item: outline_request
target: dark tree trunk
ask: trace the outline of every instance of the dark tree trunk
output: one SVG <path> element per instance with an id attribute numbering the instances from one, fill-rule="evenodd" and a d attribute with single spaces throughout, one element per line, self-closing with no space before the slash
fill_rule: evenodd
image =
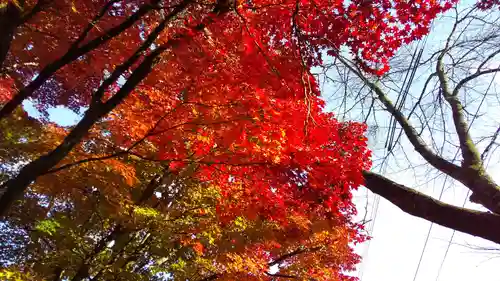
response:
<path id="1" fill-rule="evenodd" d="M 21 12 L 20 7 L 17 7 L 12 1 L 8 1 L 7 5 L 0 9 L 0 73 L 3 69 L 5 60 L 6 60 L 15 31 L 21 20 Z"/>

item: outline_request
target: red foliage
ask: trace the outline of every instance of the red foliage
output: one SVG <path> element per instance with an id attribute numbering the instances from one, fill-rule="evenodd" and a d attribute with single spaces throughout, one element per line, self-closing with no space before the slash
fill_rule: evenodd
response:
<path id="1" fill-rule="evenodd" d="M 324 112 L 324 103 L 320 98 L 317 82 L 309 70 L 322 63 L 323 55 L 335 56 L 346 46 L 361 68 L 373 74 L 382 75 L 388 70 L 388 61 L 400 46 L 423 37 L 436 15 L 450 8 L 457 1 L 417 0 L 331 0 L 280 0 L 234 1 L 234 7 L 221 7 L 222 1 L 207 1 L 203 4 L 187 0 L 186 8 L 174 17 L 146 51 L 165 49 L 151 73 L 109 114 L 95 126 L 88 143 L 106 143 L 104 148 L 123 149 L 141 159 L 170 162 L 171 173 L 182 173 L 186 167 L 196 166 L 191 176 L 204 184 L 213 185 L 217 191 L 217 218 L 220 225 L 226 225 L 240 217 L 252 220 L 263 219 L 287 228 L 291 215 L 311 221 L 326 221 L 343 229 L 343 246 L 365 240 L 359 226 L 351 221 L 355 211 L 351 191 L 363 183 L 362 171 L 371 166 L 364 124 L 338 121 L 333 114 Z M 26 85 L 52 67 L 55 61 L 97 38 L 103 43 L 71 60 L 42 84 L 35 96 L 43 110 L 59 104 L 75 109 L 89 106 L 92 95 L 106 77 L 131 56 L 158 25 L 180 2 L 176 0 L 162 1 L 163 5 L 144 13 L 139 20 L 112 38 L 105 37 L 114 28 L 155 1 L 116 1 L 81 41 L 77 39 L 107 1 L 64 1 L 49 1 L 47 6 L 18 29 L 5 65 L 9 76 Z M 309 275 L 320 280 L 347 280 L 336 264 L 328 274 L 311 269 Z M 268 249 L 278 248 L 275 243 L 266 245 L 254 244 L 246 251 L 257 259 L 270 260 Z M 133 72 L 128 70 L 108 88 L 101 101 L 111 99 Z M 14 88 L 10 79 L 0 81 L 0 102 L 14 95 Z M 341 265 L 350 270 L 359 258 L 350 251 Z M 199 256 L 204 255 L 206 246 L 195 241 L 191 246 Z M 329 245 L 336 244 L 331 237 L 315 237 Z M 300 236 L 301 232 L 291 229 L 288 234 Z"/>
<path id="2" fill-rule="evenodd" d="M 181 43 L 170 56 L 169 61 L 158 66 L 141 87 L 120 106 L 106 125 L 120 147 L 130 147 L 147 135 L 148 145 L 136 145 L 133 151 L 141 157 L 172 161 L 170 167 L 175 172 L 192 162 L 201 164 L 194 176 L 204 182 L 211 182 L 220 189 L 222 196 L 218 209 L 222 222 L 229 222 L 238 216 L 270 219 L 286 224 L 286 214 L 292 212 L 321 215 L 347 223 L 355 211 L 351 201 L 351 189 L 356 188 L 363 183 L 361 171 L 369 168 L 370 164 L 363 124 L 338 122 L 332 114 L 322 112 L 324 103 L 318 96 L 318 90 L 311 75 L 302 74 L 300 62 L 288 60 L 287 56 L 275 55 L 264 57 L 258 49 L 248 49 L 245 31 L 242 35 L 238 28 L 215 23 L 209 27 L 214 34 L 224 33 L 228 36 L 216 38 L 208 44 L 201 34 Z M 151 144 L 159 150 L 151 152 L 149 148 Z M 164 89 L 169 89 L 170 95 L 165 94 Z"/>
<path id="3" fill-rule="evenodd" d="M 215 11 L 212 5 L 221 5 L 222 1 L 213 1 L 204 5 L 189 2 L 183 15 L 171 20 L 168 26 L 155 41 L 155 46 L 170 44 L 170 48 L 145 81 L 104 121 L 117 147 L 129 147 L 141 140 L 132 150 L 140 156 L 171 161 L 171 170 L 178 170 L 189 162 L 201 163 L 196 175 L 200 180 L 214 182 L 222 193 L 218 214 L 226 221 L 240 215 L 250 217 L 261 216 L 286 223 L 285 213 L 308 211 L 348 222 L 355 210 L 351 202 L 350 190 L 363 183 L 361 171 L 370 165 L 364 134 L 365 126 L 357 123 L 340 123 L 330 114 L 324 113 L 317 84 L 308 69 L 321 63 L 324 53 L 335 57 L 343 45 L 349 49 L 358 63 L 365 71 L 380 75 L 388 70 L 388 60 L 401 45 L 423 37 L 437 14 L 449 9 L 456 0 L 376 1 L 261 0 L 257 1 L 236 1 L 229 11 Z M 8 57 L 12 77 L 26 83 L 51 67 L 52 63 L 72 50 L 100 38 L 134 14 L 149 6 L 149 1 L 116 1 L 88 33 L 81 37 L 82 32 L 103 7 L 107 1 L 65 1 L 52 2 L 19 29 Z M 100 45 L 70 62 L 43 84 L 36 96 L 42 109 L 61 104 L 75 109 L 89 105 L 90 97 L 105 76 L 127 59 L 170 10 L 165 7 L 163 12 L 150 11 L 123 32 Z M 105 98 L 111 97 L 130 74 L 126 72 L 120 80 L 107 90 Z M 178 1 L 163 1 L 163 7 L 179 5 Z M 157 149 L 153 152 L 144 145 L 145 141 Z"/>
<path id="4" fill-rule="evenodd" d="M 482 10 L 486 10 L 491 9 L 496 6 L 500 6 L 500 0 L 480 0 L 477 4 L 478 8 L 479 8 Z"/>
<path id="5" fill-rule="evenodd" d="M 236 1 L 234 12 L 214 15 L 210 18 L 217 21 L 210 27 L 213 41 L 234 42 L 244 50 L 241 54 L 260 53 L 260 56 L 245 56 L 253 59 L 246 61 L 248 67 L 268 67 L 265 57 L 280 57 L 283 66 L 276 65 L 284 81 L 298 69 L 290 69 L 287 63 L 293 61 L 307 68 L 321 63 L 325 51 L 334 56 L 342 46 L 348 47 L 365 70 L 377 74 L 382 74 L 388 69 L 387 61 L 401 45 L 422 37 L 426 32 L 431 20 L 439 13 L 449 8 L 456 0 L 438 1 L 434 0 L 400 1 L 379 0 L 373 1 L 358 0 L 348 1 L 287 0 L 283 1 L 262 0 L 258 1 Z M 15 66 L 9 73 L 24 83 L 29 82 L 47 66 L 67 52 L 107 1 L 75 1 L 65 0 L 46 2 L 43 10 L 35 15 L 25 24 L 19 27 L 8 57 L 8 65 Z M 64 105 L 75 109 L 88 105 L 91 93 L 100 83 L 104 71 L 112 71 L 115 66 L 130 56 L 147 33 L 152 30 L 162 16 L 157 13 L 147 12 L 141 21 L 132 24 L 130 28 L 74 60 L 45 83 L 36 93 L 43 108 L 59 105 Z M 81 46 L 92 41 L 123 22 L 149 1 L 117 1 L 77 45 Z M 206 20 L 210 10 L 210 2 L 205 5 L 190 5 L 187 10 L 188 17 L 175 20 L 157 43 L 161 43 L 180 32 L 188 36 L 196 33 L 189 27 Z M 165 7 L 176 5 L 178 1 L 162 1 Z M 226 47 L 216 49 L 222 55 L 231 53 Z M 35 1 L 27 1 L 25 9 L 34 6 Z"/>

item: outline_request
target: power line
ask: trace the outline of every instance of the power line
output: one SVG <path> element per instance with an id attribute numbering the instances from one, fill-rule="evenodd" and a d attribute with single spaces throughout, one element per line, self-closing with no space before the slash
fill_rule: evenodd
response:
<path id="1" fill-rule="evenodd" d="M 409 82 L 405 87 L 406 76 L 405 78 L 396 102 L 396 104 L 399 111 L 403 108 L 405 102 L 411 86 L 413 82 L 415 75 L 420 63 L 420 60 L 428 40 L 429 36 L 427 35 L 423 38 L 423 43 L 419 50 L 415 64 L 411 69 L 412 70 Z M 386 145 L 389 149 L 389 154 L 393 147 L 393 142 L 394 144 L 398 143 L 402 135 L 402 128 L 400 128 L 398 136 L 394 142 L 394 135 L 395 137 L 396 128 L 396 124 L 394 119 L 394 126 L 392 129 L 392 135 L 388 144 L 386 139 Z M 429 34 L 431 33 L 434 27 L 434 21 L 432 21 L 430 26 L 430 30 Z M 398 105 L 399 96 L 403 93 L 403 97 L 402 102 Z M 417 50 L 421 40 L 418 40 L 417 48 L 414 53 L 412 57 L 412 62 Z M 413 112 L 409 112 L 408 119 L 409 119 L 412 113 Z M 393 118 L 392 114 L 390 118 Z M 410 68 L 407 69 L 410 70 Z M 411 62 L 410 65 L 411 67 Z M 408 76 L 408 71 L 407 74 Z M 404 88 L 404 93 L 403 91 Z"/>
<path id="2" fill-rule="evenodd" d="M 456 230 L 454 230 L 453 229 L 452 234 L 448 242 L 448 244 L 444 255 L 440 265 L 436 279 L 436 281 L 438 281 L 439 277 L 448 254 L 449 250 L 451 246 L 452 241 L 456 232 Z M 465 205 L 469 196 L 470 192 L 470 190 L 469 189 L 464 199 L 464 201 L 462 205 L 462 208 L 466 206 Z"/>
<path id="3" fill-rule="evenodd" d="M 496 72 L 492 78 L 486 91 L 471 121 L 468 125 L 467 131 L 465 132 L 469 133 L 473 123 L 477 119 L 479 111 L 481 107 L 485 100 L 487 94 L 492 85 L 493 82 L 496 76 Z M 416 280 L 423 256 L 425 252 L 428 240 L 430 236 L 431 230 L 434 224 L 435 223 L 431 223 L 421 254 L 413 280 L 414 281 Z M 453 239 L 456 231 L 453 229 L 452 235 L 449 240 L 445 254 L 440 266 L 440 267 L 436 281 L 438 280 L 441 270 L 446 258 Z M 449 176 L 446 174 L 443 184 L 438 200 L 440 201 L 443 194 L 444 188 L 447 180 Z M 461 148 L 457 148 L 455 155 L 453 158 L 452 162 L 455 161 Z M 470 192 L 470 189 L 469 189 L 463 203 L 462 207 L 464 207 L 467 199 Z"/>
<path id="4" fill-rule="evenodd" d="M 401 87 L 396 99 L 395 106 L 397 110 L 401 110 L 406 100 L 407 95 L 409 88 L 413 81 L 414 75 L 417 70 L 423 48 L 426 45 L 422 45 L 419 50 L 420 40 L 417 44 L 412 56 L 410 63 Z M 389 152 L 392 150 L 392 145 L 396 129 L 396 119 L 391 114 L 389 127 L 392 127 L 389 131 L 385 142 L 385 146 Z"/>
<path id="5" fill-rule="evenodd" d="M 406 74 L 395 104 L 400 111 L 403 107 L 405 102 L 420 62 L 422 54 L 428 39 L 428 35 L 426 35 L 423 40 L 419 40 L 418 40 L 411 59 L 410 65 Z M 396 129 L 396 121 L 391 114 L 388 136 L 387 134 L 384 148 L 388 148 L 388 154 L 390 154 L 393 148 L 392 143 L 393 142 Z M 368 232 L 372 236 L 379 208 L 380 196 L 375 193 L 374 205 L 372 206 L 371 219 L 372 221 L 371 226 Z M 362 281 L 364 273 L 364 269 L 369 250 L 371 244 L 371 240 L 369 240 L 363 254 L 363 260 L 360 271 L 359 280 Z M 384 161 L 380 170 L 384 174 L 386 173 L 388 164 Z M 433 22 L 432 22 L 430 27 L 431 31 L 433 27 Z M 419 47 L 421 41 L 423 44 Z M 399 140 L 399 135 L 397 141 Z M 401 101 L 399 101 L 401 97 Z"/>
<path id="6" fill-rule="evenodd" d="M 425 252 L 432 228 L 434 224 L 435 223 L 431 222 L 425 241 L 416 270 L 414 276 L 413 281 L 415 281 L 418 275 L 418 274 L 423 257 L 425 253 Z M 450 176 L 446 175 L 445 176 L 438 200 L 441 201 L 444 191 L 446 184 L 446 182 Z M 458 155 L 461 150 L 459 146 L 451 162 L 455 162 Z M 477 116 L 477 113 L 473 118 L 469 124 L 467 131 L 467 133 L 468 133 L 473 123 Z M 451 239 L 450 239 L 448 247 L 449 249 L 449 245 L 451 245 Z M 453 232 L 452 237 L 453 239 L 454 234 Z M 481 103 L 481 105 L 484 100 L 484 98 Z M 478 111 L 479 109 L 481 107 L 478 107 Z"/>
<path id="7" fill-rule="evenodd" d="M 468 127 L 467 133 L 468 133 L 473 124 L 477 117 L 480 109 L 485 100 L 486 96 L 488 93 L 494 81 L 497 74 L 497 72 L 495 72 L 493 76 L 479 105 L 473 118 L 470 123 Z M 444 264 L 446 259 L 454 237 L 457 230 L 453 230 L 450 238 L 444 255 L 440 265 L 436 279 L 436 281 L 438 281 Z M 464 199 L 464 201 L 462 205 L 462 208 L 464 208 L 469 197 L 470 193 L 470 189 L 469 189 Z M 485 169 L 487 169 L 489 165 L 489 160 L 485 167 Z"/>
<path id="8" fill-rule="evenodd" d="M 431 232 L 434 224 L 435 223 L 431 222 L 426 237 L 417 266 L 413 279 L 413 281 L 415 281 L 418 275 L 419 270 L 421 265 L 422 260 L 425 253 L 430 235 Z M 445 186 L 446 186 L 446 182 L 448 179 L 448 175 L 446 175 L 442 186 L 438 200 L 440 201 L 444 192 Z M 458 155 L 459 149 L 458 149 L 456 153 L 453 161 L 455 160 Z"/>
<path id="9" fill-rule="evenodd" d="M 371 216 L 371 222 L 370 227 L 367 232 L 371 235 L 373 235 L 374 228 L 376 220 L 378 213 L 379 204 L 380 200 L 380 196 L 376 194 L 374 194 L 374 202 L 372 207 Z M 370 246 L 371 244 L 371 238 L 367 243 L 366 247 L 362 256 L 364 258 L 363 259 L 359 273 L 359 280 L 362 281 L 364 273 L 364 269 L 368 255 Z M 387 165 L 383 165 L 385 166 L 381 167 L 380 171 L 383 169 L 385 173 Z M 367 199 L 368 201 L 368 196 Z"/>

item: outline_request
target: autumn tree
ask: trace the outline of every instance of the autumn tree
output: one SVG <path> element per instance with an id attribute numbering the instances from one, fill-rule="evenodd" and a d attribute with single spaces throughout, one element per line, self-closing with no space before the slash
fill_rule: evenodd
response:
<path id="1" fill-rule="evenodd" d="M 166 278 L 198 280 L 273 280 L 277 278 L 328 280 L 350 280 L 348 273 L 360 258 L 351 250 L 352 243 L 363 242 L 362 226 L 352 221 L 355 212 L 351 192 L 364 182 L 362 171 L 370 168 L 370 154 L 366 147 L 365 125 L 354 122 L 340 122 L 330 113 L 325 113 L 317 82 L 310 72 L 311 67 L 320 65 L 324 56 L 339 56 L 339 48 L 347 48 L 355 54 L 356 67 L 379 76 L 387 71 L 387 62 L 401 45 L 422 37 L 435 16 L 453 5 L 454 1 L 333 1 L 164 1 L 60 1 L 41 0 L 37 1 L 2 1 L 2 15 L 12 19 L 2 34 L 2 73 L 0 88 L 3 106 L 0 111 L 2 175 L 0 214 L 4 219 L 2 226 L 2 276 L 9 278 L 68 280 L 150 280 Z M 61 106 L 86 112 L 75 126 L 65 128 L 49 122 L 46 118 L 33 119 L 20 106 L 29 98 L 44 115 L 50 107 Z M 271 266 L 278 267 L 279 272 L 270 272 Z"/>
<path id="2" fill-rule="evenodd" d="M 273 5 L 251 3 L 252 4 L 217 2 L 200 5 L 187 0 L 177 3 L 165 3 L 158 1 L 143 3 L 124 3 L 112 1 L 94 9 L 96 3 L 83 4 L 82 11 L 98 12 L 88 20 L 83 19 L 74 24 L 77 35 L 68 34 L 68 38 L 77 37 L 73 43 L 57 43 L 42 50 L 44 56 L 40 63 L 42 67 L 36 74 L 31 66 L 28 75 L 18 78 L 13 74 L 24 73 L 18 68 L 5 78 L 4 87 L 19 88 L 18 93 L 11 93 L 12 98 L 2 108 L 0 118 L 10 113 L 27 98 L 46 85 L 44 106 L 56 104 L 61 97 L 68 99 L 66 95 L 56 95 L 60 92 L 72 93 L 65 88 L 75 82 L 80 88 L 74 100 L 89 106 L 83 118 L 57 148 L 24 166 L 17 175 L 3 184 L 4 191 L 0 199 L 1 213 L 5 214 L 10 205 L 21 196 L 30 183 L 59 163 L 84 137 L 96 122 L 110 112 L 141 85 L 142 80 L 165 61 L 168 54 L 181 45 L 198 37 L 213 48 L 216 41 L 206 32 L 211 29 L 223 28 L 228 33 L 218 39 L 222 44 L 237 39 L 246 49 L 242 54 L 258 53 L 251 65 L 266 65 L 265 72 L 254 71 L 261 85 L 265 80 L 262 75 L 279 76 L 280 82 L 272 86 L 279 87 L 282 95 L 313 94 L 312 82 L 307 68 L 321 61 L 321 50 L 327 48 L 334 50 L 345 44 L 359 55 L 359 62 L 366 69 L 374 69 L 369 63 L 384 63 L 401 43 L 413 40 L 431 20 L 427 17 L 418 16 L 427 12 L 432 16 L 452 5 L 448 1 L 444 6 L 434 3 L 417 8 L 409 4 L 385 2 L 374 10 L 374 3 L 353 3 L 346 8 L 341 1 L 328 9 L 330 3 L 297 3 L 293 2 Z M 114 60 L 113 56 L 101 49 L 116 41 L 120 44 L 129 43 L 128 36 L 132 36 L 128 30 L 132 26 L 136 27 L 135 47 L 129 47 L 130 57 L 124 60 Z M 40 20 L 57 20 L 58 11 L 66 9 L 66 18 L 71 24 L 71 13 L 79 13 L 75 2 L 46 5 L 48 15 L 37 13 Z M 21 54 L 32 54 L 37 42 L 20 45 L 19 55 L 11 45 L 13 66 L 22 65 Z M 82 76 L 70 71 L 58 79 L 56 72 L 63 68 L 81 69 L 92 60 L 92 55 L 101 55 L 96 67 L 85 68 Z M 391 39 L 384 38 L 392 44 L 380 44 L 382 38 L 369 36 L 373 30 L 395 34 Z M 115 21 L 118 14 L 118 23 L 107 29 L 94 28 L 103 17 Z M 288 61 L 300 61 L 302 65 L 297 73 L 283 70 Z M 389 17 L 389 25 L 383 21 L 391 8 L 395 8 L 402 13 L 399 17 Z M 399 21 L 414 22 L 413 27 L 402 29 L 393 24 Z M 51 56 L 58 53 L 54 47 L 63 49 L 62 55 L 51 60 Z M 60 25 L 34 22 L 48 28 Z M 34 40 L 29 32 L 20 39 Z M 144 17 L 148 13 L 157 10 L 161 12 Z M 127 57 L 126 53 L 118 52 L 119 57 Z M 357 28 L 346 28 L 355 23 Z M 65 32 L 73 30 L 64 26 Z M 224 57 L 232 57 L 227 52 Z M 135 65 L 133 72 L 128 70 Z M 16 8 L 29 9 L 25 6 Z"/>
<path id="3" fill-rule="evenodd" d="M 398 183 L 396 178 L 392 180 L 385 175 L 371 171 L 364 171 L 365 187 L 393 203 L 405 212 L 449 228 L 500 243 L 499 212 L 500 188 L 494 179 L 495 172 L 487 165 L 495 162 L 498 132 L 498 121 L 494 114 L 497 103 L 499 38 L 497 1 L 483 1 L 475 5 L 450 11 L 444 28 L 442 23 L 439 29 L 448 31 L 439 44 L 423 41 L 413 45 L 413 51 L 401 50 L 390 62 L 391 70 L 381 77 L 375 77 L 355 66 L 347 53 L 325 67 L 320 75 L 328 83 L 342 90 L 332 96 L 344 95 L 334 107 L 346 116 L 367 122 L 373 137 L 377 136 L 375 167 L 397 162 L 398 168 L 392 169 L 414 171 L 415 185 L 424 185 L 433 179 L 445 175 L 454 188 L 466 187 L 470 202 L 477 204 L 478 211 L 445 203 L 441 197 L 434 198 L 416 190 Z M 413 157 L 410 151 L 415 151 L 420 157 Z"/>
<path id="4" fill-rule="evenodd" d="M 133 119 L 149 118 L 153 115 L 150 101 L 140 95 L 129 101 L 138 107 L 138 116 L 126 116 L 131 110 L 115 111 L 120 119 L 111 118 L 97 125 L 96 130 L 57 167 L 31 185 L 21 204 L 15 206 L 2 227 L 2 263 L 6 267 L 1 274 L 9 278 L 20 275 L 27 279 L 48 278 L 55 280 L 107 280 L 117 277 L 126 280 L 150 280 L 168 274 L 178 279 L 193 278 L 200 280 L 247 278 L 250 273 L 257 281 L 286 276 L 297 278 L 312 276 L 319 280 L 350 280 L 346 274 L 358 260 L 349 245 L 364 239 L 359 233 L 361 226 L 350 221 L 355 209 L 350 200 L 350 190 L 361 183 L 361 168 L 369 165 L 362 124 L 337 123 L 330 114 L 321 113 L 321 104 L 286 103 L 262 92 L 255 111 L 241 111 L 239 101 L 211 105 L 213 91 L 206 91 L 205 95 L 196 95 L 197 101 L 185 93 L 149 127 L 133 123 Z M 64 138 L 66 130 L 53 125 L 48 126 L 28 117 L 19 110 L 19 114 L 4 126 L 10 137 L 1 152 L 5 164 L 27 161 Z M 315 118 L 314 130 L 329 132 L 320 138 L 316 134 L 304 135 L 303 124 L 311 115 Z M 279 273 L 269 272 L 269 266 L 282 266 Z M 271 108 L 261 106 L 261 101 L 273 104 Z M 157 95 L 157 103 L 165 97 Z M 129 131 L 122 124 L 133 126 Z"/>

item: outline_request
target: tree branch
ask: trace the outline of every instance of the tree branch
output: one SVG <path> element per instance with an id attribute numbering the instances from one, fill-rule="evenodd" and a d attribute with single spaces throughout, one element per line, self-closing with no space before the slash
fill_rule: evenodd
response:
<path id="1" fill-rule="evenodd" d="M 116 81 L 134 64 L 140 59 L 144 52 L 146 52 L 164 29 L 166 28 L 168 23 L 181 12 L 187 7 L 191 0 L 183 0 L 180 4 L 175 7 L 170 14 L 161 21 L 148 36 L 147 38 L 128 60 L 123 63 L 117 67 L 110 76 L 110 77 L 105 80 L 100 87 L 94 94 L 92 98 L 92 104 L 100 103 L 106 89 L 112 84 Z M 114 100 L 118 99 L 119 101 L 120 97 L 117 93 L 106 103 L 113 104 L 117 103 Z M 169 46 L 160 46 L 153 52 L 161 52 Z M 173 39 L 168 41 L 167 44 L 172 44 Z"/>
<path id="2" fill-rule="evenodd" d="M 8 1 L 6 5 L 0 7 L 0 67 L 0 71 L 2 71 L 3 65 L 7 57 L 14 34 L 17 27 L 21 19 L 21 7 L 19 7 L 12 1 Z"/>
<path id="3" fill-rule="evenodd" d="M 500 215 L 487 212 L 482 212 L 458 207 L 444 203 L 422 193 L 395 182 L 375 173 L 364 171 L 365 186 L 373 192 L 381 196 L 392 203 L 397 206 L 403 211 L 410 214 L 427 220 L 448 228 L 454 229 L 471 235 L 480 237 L 500 244 Z"/>
<path id="4" fill-rule="evenodd" d="M 473 193 L 471 197 L 471 201 L 481 204 L 494 213 L 500 214 L 500 188 L 486 172 L 484 168 L 481 156 L 469 133 L 469 125 L 464 115 L 464 108 L 458 97 L 458 93 L 461 87 L 471 80 L 476 78 L 483 74 L 492 73 L 500 69 L 479 70 L 474 74 L 463 79 L 459 82 L 453 91 L 451 91 L 448 75 L 446 74 L 444 66 L 444 57 L 447 51 L 448 44 L 438 58 L 436 65 L 436 70 L 440 84 L 440 89 L 444 98 L 451 107 L 453 122 L 458 138 L 463 160 L 461 172 L 456 176 L 450 175 L 454 178 L 458 180 L 468 187 Z"/>
<path id="5" fill-rule="evenodd" d="M 0 198 L 0 217 L 5 216 L 13 203 L 23 195 L 28 186 L 40 176 L 46 173 L 60 162 L 85 136 L 94 124 L 101 118 L 107 114 L 135 89 L 135 88 L 151 71 L 157 60 L 165 48 L 160 47 L 145 57 L 141 64 L 136 68 L 125 83 L 111 99 L 104 103 L 90 107 L 86 112 L 84 116 L 70 133 L 66 136 L 61 144 L 47 154 L 43 155 L 29 163 L 20 170 L 18 175 L 7 181 L 0 187 L 6 190 Z"/>
<path id="6" fill-rule="evenodd" d="M 418 153 L 429 163 L 434 167 L 442 171 L 452 177 L 458 180 L 460 177 L 460 167 L 446 160 L 432 151 L 423 140 L 407 118 L 398 110 L 396 108 L 379 85 L 371 81 L 363 75 L 360 71 L 356 69 L 343 58 L 338 56 L 339 61 L 343 63 L 346 67 L 362 80 L 375 93 L 386 109 L 396 120 L 402 128 L 410 142 Z"/>
<path id="7" fill-rule="evenodd" d="M 373 90 L 386 109 L 399 123 L 408 139 L 415 149 L 429 164 L 463 184 L 472 191 L 471 201 L 477 203 L 481 204 L 492 212 L 500 214 L 500 188 L 496 184 L 486 173 L 483 168 L 481 159 L 468 133 L 468 125 L 463 116 L 463 109 L 457 99 L 451 96 L 446 76 L 443 77 L 444 71 L 441 71 L 439 65 L 436 69 L 440 81 L 442 90 L 448 92 L 443 94 L 452 105 L 453 117 L 464 159 L 464 162 L 471 163 L 460 167 L 446 160 L 431 150 L 423 140 L 409 121 L 392 103 L 385 93 L 377 83 L 372 82 L 367 78 L 357 69 L 340 56 L 338 58 L 347 68 L 353 72 L 367 85 Z"/>
<path id="8" fill-rule="evenodd" d="M 483 75 L 489 74 L 497 72 L 500 72 L 500 68 L 488 69 L 484 70 L 480 70 L 480 68 L 478 68 L 478 70 L 473 74 L 459 81 L 455 87 L 452 93 L 453 96 L 457 96 L 460 89 L 467 83 Z"/>
<path id="9" fill-rule="evenodd" d="M 34 7 L 28 12 L 22 15 L 21 22 L 20 20 L 19 25 L 23 24 L 30 20 L 32 18 L 38 13 L 42 11 L 51 1 L 52 0 L 38 0 Z"/>
<path id="10" fill-rule="evenodd" d="M 482 162 L 468 131 L 469 126 L 464 116 L 464 110 L 462 105 L 457 96 L 458 91 L 461 87 L 460 82 L 452 93 L 451 91 L 447 74 L 445 72 L 443 59 L 446 51 L 446 49 L 439 57 L 437 61 L 436 68 L 440 84 L 440 88 L 443 96 L 450 106 L 452 111 L 453 120 L 456 132 L 458 136 L 463 159 L 463 167 L 482 167 Z"/>
<path id="11" fill-rule="evenodd" d="M 292 257 L 299 255 L 303 253 L 314 252 L 319 250 L 323 247 L 321 246 L 316 246 L 318 247 L 308 248 L 304 248 L 302 249 L 300 248 L 294 251 L 287 254 L 285 254 L 279 257 L 273 261 L 269 263 L 268 262 L 268 266 L 273 266 L 278 264 Z"/>
<path id="12" fill-rule="evenodd" d="M 79 36 L 72 44 L 70 48 L 71 49 L 77 49 L 79 46 L 81 42 L 83 42 L 89 33 L 94 27 L 112 6 L 113 4 L 118 2 L 120 0 L 111 0 L 103 6 L 99 12 L 91 21 L 85 28 L 81 34 Z"/>
<path id="13" fill-rule="evenodd" d="M 270 267 L 278 264 L 288 259 L 301 254 L 315 252 L 322 249 L 324 247 L 322 246 L 315 246 L 317 247 L 307 248 L 299 248 L 289 253 L 283 255 L 268 263 L 267 265 Z M 223 275 L 221 274 L 223 273 L 216 273 L 199 280 L 200 281 L 208 281 L 215 280 Z M 269 276 L 279 277 L 286 278 L 291 278 L 298 279 L 299 277 L 287 275 L 279 274 L 272 274 L 268 272 L 264 273 Z"/>
<path id="14" fill-rule="evenodd" d="M 62 56 L 43 68 L 34 80 L 30 82 L 27 86 L 19 90 L 10 101 L 6 103 L 0 110 L 0 119 L 4 118 L 12 113 L 25 99 L 29 97 L 59 70 L 64 66 L 72 62 L 83 55 L 97 48 L 123 32 L 137 22 L 141 18 L 155 7 L 149 4 L 145 4 L 139 8 L 136 12 L 129 17 L 120 24 L 107 30 L 104 34 L 92 40 L 80 47 L 72 47 Z M 2 27 L 0 34 L 0 35 L 4 32 Z"/>
<path id="15" fill-rule="evenodd" d="M 281 278 L 295 279 L 299 279 L 299 277 L 297 276 L 282 274 L 277 273 L 273 274 L 268 272 L 264 273 L 268 276 L 272 277 Z"/>

